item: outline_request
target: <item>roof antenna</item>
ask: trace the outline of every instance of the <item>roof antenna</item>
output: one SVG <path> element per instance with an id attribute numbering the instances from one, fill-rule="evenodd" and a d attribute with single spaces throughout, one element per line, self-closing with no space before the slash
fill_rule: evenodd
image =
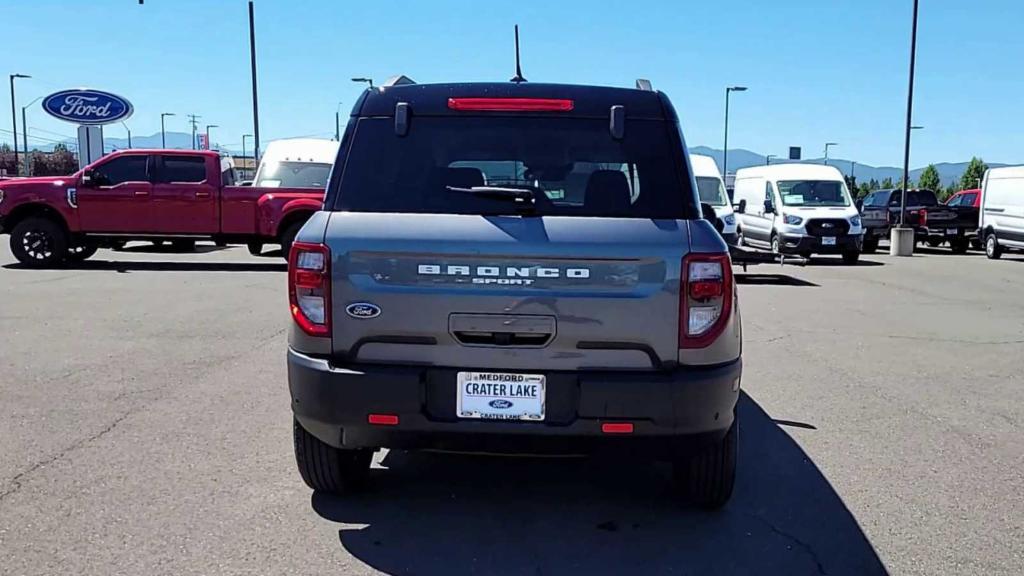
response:
<path id="1" fill-rule="evenodd" d="M 516 70 L 516 75 L 509 81 L 517 83 L 526 82 L 527 80 L 522 75 L 520 63 L 519 33 L 518 25 L 515 25 L 515 48 Z"/>

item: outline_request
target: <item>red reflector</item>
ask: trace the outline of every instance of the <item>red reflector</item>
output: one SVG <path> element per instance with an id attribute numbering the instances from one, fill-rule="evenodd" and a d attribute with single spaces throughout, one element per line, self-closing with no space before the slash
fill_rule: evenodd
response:
<path id="1" fill-rule="evenodd" d="M 703 300 L 709 298 L 716 298 L 721 296 L 723 292 L 723 284 L 719 279 L 712 281 L 697 281 L 690 284 L 690 297 L 696 300 Z"/>
<path id="2" fill-rule="evenodd" d="M 567 112 L 574 110 L 574 101 L 567 99 L 533 98 L 448 98 L 448 107 L 453 110 L 462 111 L 556 111 Z"/>
<path id="3" fill-rule="evenodd" d="M 629 434 L 633 433 L 634 429 L 633 423 L 625 422 L 608 422 L 602 424 L 601 428 L 603 433 L 610 434 Z"/>
<path id="4" fill-rule="evenodd" d="M 399 424 L 399 418 L 397 415 L 389 414 L 368 414 L 368 423 L 376 425 L 389 425 L 391 426 Z"/>

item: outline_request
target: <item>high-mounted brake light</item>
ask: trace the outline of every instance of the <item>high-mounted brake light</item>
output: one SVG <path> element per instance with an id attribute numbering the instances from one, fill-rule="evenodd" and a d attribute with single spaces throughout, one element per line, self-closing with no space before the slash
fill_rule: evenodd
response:
<path id="1" fill-rule="evenodd" d="M 711 344 L 724 331 L 731 313 L 734 287 L 730 257 L 726 254 L 691 254 L 682 260 L 680 295 L 679 348 L 702 348 Z"/>
<path id="2" fill-rule="evenodd" d="M 574 101 L 569 99 L 531 98 L 448 98 L 448 107 L 453 110 L 462 111 L 510 111 L 514 112 L 551 111 L 567 112 L 574 110 Z"/>
<path id="3" fill-rule="evenodd" d="M 330 252 L 326 245 L 301 242 L 293 242 L 289 256 L 289 296 L 291 312 L 294 320 L 303 331 L 311 336 L 324 337 L 330 336 Z"/>

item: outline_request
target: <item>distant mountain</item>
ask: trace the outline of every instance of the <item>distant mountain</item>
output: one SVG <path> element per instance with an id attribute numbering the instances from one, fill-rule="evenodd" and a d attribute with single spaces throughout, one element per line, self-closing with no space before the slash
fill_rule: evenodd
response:
<path id="1" fill-rule="evenodd" d="M 897 181 L 902 178 L 902 168 L 894 167 L 877 167 L 859 163 L 855 164 L 849 160 L 829 158 L 829 164 L 836 167 L 845 175 L 855 175 L 859 184 L 874 179 L 881 182 L 887 178 Z M 766 164 L 766 156 L 742 149 L 729 149 L 729 172 L 733 174 L 737 169 Z M 934 164 L 944 185 L 958 182 L 970 162 L 944 163 Z M 691 153 L 713 156 L 721 169 L 723 162 L 722 150 L 701 146 L 695 146 L 690 148 Z M 910 179 L 914 181 L 918 180 L 925 167 L 910 170 Z M 823 158 L 813 158 L 800 161 L 802 163 L 823 163 Z M 792 162 L 783 158 L 773 158 L 772 163 Z M 1006 164 L 990 163 L 989 167 L 1000 167 Z"/>

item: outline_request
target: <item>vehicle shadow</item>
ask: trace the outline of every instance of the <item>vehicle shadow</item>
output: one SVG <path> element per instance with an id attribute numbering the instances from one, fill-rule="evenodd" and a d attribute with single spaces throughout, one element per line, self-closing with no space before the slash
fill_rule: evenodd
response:
<path id="1" fill-rule="evenodd" d="M 287 265 L 283 263 L 235 262 L 198 262 L 176 261 L 155 262 L 151 261 L 118 261 L 88 260 L 77 263 L 67 263 L 59 268 L 63 270 L 101 270 L 125 273 L 144 271 L 188 272 L 287 272 Z M 3 269 L 32 271 L 36 270 L 18 263 L 3 265 Z"/>
<path id="2" fill-rule="evenodd" d="M 914 255 L 931 255 L 954 256 L 958 257 L 971 256 L 971 257 L 984 256 L 984 251 L 972 249 L 969 249 L 967 252 L 958 254 L 953 252 L 947 247 L 936 247 L 916 246 L 914 250 Z"/>
<path id="3" fill-rule="evenodd" d="M 117 252 L 132 253 L 178 254 L 199 254 L 215 252 L 227 249 L 229 246 L 218 246 L 210 244 L 197 244 L 194 248 L 184 249 L 179 249 L 168 243 L 157 245 L 147 243 L 143 244 L 137 244 L 120 248 Z"/>
<path id="4" fill-rule="evenodd" d="M 737 285 L 772 285 L 802 287 L 819 287 L 820 285 L 809 281 L 784 274 L 766 274 L 736 273 L 734 277 Z"/>
<path id="5" fill-rule="evenodd" d="M 361 526 L 340 526 L 338 543 L 353 557 L 386 574 L 730 574 L 887 574 L 886 568 L 842 499 L 798 444 L 745 394 L 741 400 L 740 466 L 733 500 L 720 512 L 691 510 L 670 497 L 668 466 L 648 463 L 575 459 L 507 458 L 395 452 L 387 454 L 382 463 L 386 470 L 373 470 L 373 488 L 366 494 L 345 498 L 315 492 L 311 506 L 324 520 Z"/>
<path id="6" fill-rule="evenodd" d="M 845 264 L 841 257 L 826 257 L 813 257 L 808 261 L 807 266 L 822 267 L 874 267 L 885 266 L 885 263 L 875 260 L 867 260 L 861 257 L 855 265 Z"/>

